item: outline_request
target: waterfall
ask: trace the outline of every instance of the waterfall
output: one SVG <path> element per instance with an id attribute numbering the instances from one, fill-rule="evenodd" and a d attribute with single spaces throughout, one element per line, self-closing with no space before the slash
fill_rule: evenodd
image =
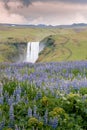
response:
<path id="1" fill-rule="evenodd" d="M 39 42 L 28 42 L 27 45 L 27 49 L 26 62 L 28 62 L 35 63 L 38 58 L 39 52 Z"/>

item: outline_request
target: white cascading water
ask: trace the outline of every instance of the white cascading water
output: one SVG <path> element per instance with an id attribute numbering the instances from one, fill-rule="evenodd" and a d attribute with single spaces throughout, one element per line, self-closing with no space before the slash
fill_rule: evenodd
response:
<path id="1" fill-rule="evenodd" d="M 38 58 L 39 52 L 39 42 L 28 42 L 27 45 L 27 49 L 26 62 L 28 62 L 35 63 Z"/>

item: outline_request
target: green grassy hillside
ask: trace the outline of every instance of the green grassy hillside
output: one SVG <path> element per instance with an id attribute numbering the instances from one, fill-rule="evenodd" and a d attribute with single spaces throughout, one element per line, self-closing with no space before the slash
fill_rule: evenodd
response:
<path id="1" fill-rule="evenodd" d="M 59 30 L 57 29 L 50 29 L 36 28 L 16 27 L 10 27 L 0 26 L 0 62 L 12 62 L 16 61 L 16 58 L 18 58 L 21 52 L 21 54 L 24 54 L 26 50 L 26 43 L 29 41 L 40 41 L 47 36 L 56 34 L 56 32 L 57 34 Z"/>
<path id="2" fill-rule="evenodd" d="M 64 30 L 62 34 L 62 32 L 59 34 L 53 35 L 49 38 L 54 39 L 54 42 L 52 46 L 45 48 L 45 50 L 41 53 L 39 58 L 38 61 L 39 62 L 43 62 L 58 61 L 68 61 L 83 60 L 87 60 L 87 29 L 86 29 L 84 30 L 83 30 L 79 32 L 78 32 L 75 30 L 67 30 L 69 31 L 65 30 L 67 31 Z"/>
<path id="3" fill-rule="evenodd" d="M 14 27 L 0 26 L 0 62 L 6 61 L 7 62 L 12 62 L 16 60 L 20 54 L 24 54 L 25 51 L 26 53 L 26 43 L 29 41 L 41 41 L 46 42 L 44 43 L 48 45 L 40 54 L 40 58 L 39 56 L 38 62 L 42 62 L 57 61 L 62 61 L 79 60 L 86 60 L 87 58 L 87 50 L 86 52 L 87 46 L 87 28 L 81 29 L 80 28 L 74 29 L 68 29 L 50 28 L 34 28 Z M 49 37 L 53 42 L 53 44 L 49 46 L 48 44 L 49 40 L 48 42 Z"/>
<path id="4" fill-rule="evenodd" d="M 38 41 L 39 39 L 39 41 L 46 37 L 47 36 L 52 34 L 56 34 L 60 32 L 60 29 L 57 29 L 53 28 L 55 29 L 51 28 L 53 29 L 49 28 L 34 28 L 20 27 L 6 27 L 8 26 L 4 27 L 0 26 L 0 43 L 3 42 L 4 43 L 6 42 L 10 43 L 8 42 L 12 43 L 16 41 L 17 42 L 23 42 L 34 41 Z"/>

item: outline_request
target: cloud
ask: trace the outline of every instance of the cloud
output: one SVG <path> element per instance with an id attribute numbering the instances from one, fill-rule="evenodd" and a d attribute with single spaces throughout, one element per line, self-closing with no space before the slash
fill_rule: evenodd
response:
<path id="1" fill-rule="evenodd" d="M 5 9 L 9 9 L 10 7 L 9 3 L 11 2 L 16 3 L 17 2 L 21 3 L 22 7 L 26 6 L 27 7 L 34 2 L 47 2 L 52 3 L 50 2 L 54 3 L 52 2 L 58 2 L 56 3 L 61 2 L 66 3 L 70 3 L 77 4 L 75 3 L 80 4 L 87 4 L 87 0 L 0 0 L 0 2 L 3 2 L 5 7 L 7 8 Z"/>
<path id="2" fill-rule="evenodd" d="M 15 13 L 9 13 L 6 9 L 6 7 L 5 9 L 3 3 L 0 3 L 0 23 L 13 23 L 18 24 L 16 23 L 22 24 L 23 23 L 27 23 L 27 19 L 22 15 Z"/>
<path id="3" fill-rule="evenodd" d="M 87 0 L 54 0 L 0 0 L 0 22 L 5 23 L 12 23 L 35 24 L 54 24 L 52 25 L 61 24 L 71 24 L 77 22 L 87 22 L 87 13 L 86 15 L 87 9 Z"/>

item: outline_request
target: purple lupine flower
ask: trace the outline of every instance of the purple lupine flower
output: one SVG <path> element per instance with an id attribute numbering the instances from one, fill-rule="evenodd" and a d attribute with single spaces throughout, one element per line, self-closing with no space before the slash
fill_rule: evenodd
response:
<path id="1" fill-rule="evenodd" d="M 14 121 L 14 109 L 13 105 L 11 105 L 9 111 L 9 119 L 12 121 Z"/>
<path id="2" fill-rule="evenodd" d="M 4 98 L 2 94 L 0 97 L 0 104 L 3 104 Z"/>
<path id="3" fill-rule="evenodd" d="M 57 128 L 58 124 L 58 118 L 55 117 L 53 120 L 52 128 L 53 126 L 53 128 Z"/>
<path id="4" fill-rule="evenodd" d="M 44 124 L 47 124 L 48 122 L 48 110 L 45 111 L 44 120 Z"/>
<path id="5" fill-rule="evenodd" d="M 28 104 L 29 102 L 28 97 L 26 100 L 25 98 L 25 103 Z"/>
<path id="6" fill-rule="evenodd" d="M 33 114 L 34 117 L 37 117 L 37 107 L 38 106 L 34 105 Z"/>
<path id="7" fill-rule="evenodd" d="M 10 128 L 14 128 L 14 109 L 13 105 L 11 105 L 9 111 L 9 122 L 8 127 Z"/>
<path id="8" fill-rule="evenodd" d="M 21 99 L 20 94 L 17 94 L 16 97 L 16 103 L 19 103 Z"/>
<path id="9" fill-rule="evenodd" d="M 18 86 L 15 91 L 15 95 L 20 94 L 21 94 L 21 88 L 22 87 Z"/>
<path id="10" fill-rule="evenodd" d="M 52 118 L 50 118 L 49 123 L 50 126 L 55 129 L 56 127 L 57 129 L 58 123 L 58 118 L 56 117 Z"/>
<path id="11" fill-rule="evenodd" d="M 4 96 L 5 99 L 8 104 L 9 95 L 7 91 L 5 91 Z"/>
<path id="12" fill-rule="evenodd" d="M 0 84 L 0 95 L 2 95 L 3 91 L 3 87 L 1 83 Z"/>
<path id="13" fill-rule="evenodd" d="M 38 120 L 41 121 L 42 119 L 42 118 L 39 114 L 38 112 Z"/>
<path id="14" fill-rule="evenodd" d="M 28 117 L 32 117 L 32 110 L 29 106 L 28 111 Z"/>
<path id="15" fill-rule="evenodd" d="M 10 107 L 13 103 L 14 101 L 14 96 L 12 96 L 8 99 L 8 103 Z"/>
<path id="16" fill-rule="evenodd" d="M 0 123 L 0 130 L 4 130 L 3 129 L 5 126 L 5 119 L 3 119 Z"/>
<path id="17" fill-rule="evenodd" d="M 36 96 L 36 100 L 43 98 L 42 97 L 42 93 L 40 92 L 38 92 Z"/>

